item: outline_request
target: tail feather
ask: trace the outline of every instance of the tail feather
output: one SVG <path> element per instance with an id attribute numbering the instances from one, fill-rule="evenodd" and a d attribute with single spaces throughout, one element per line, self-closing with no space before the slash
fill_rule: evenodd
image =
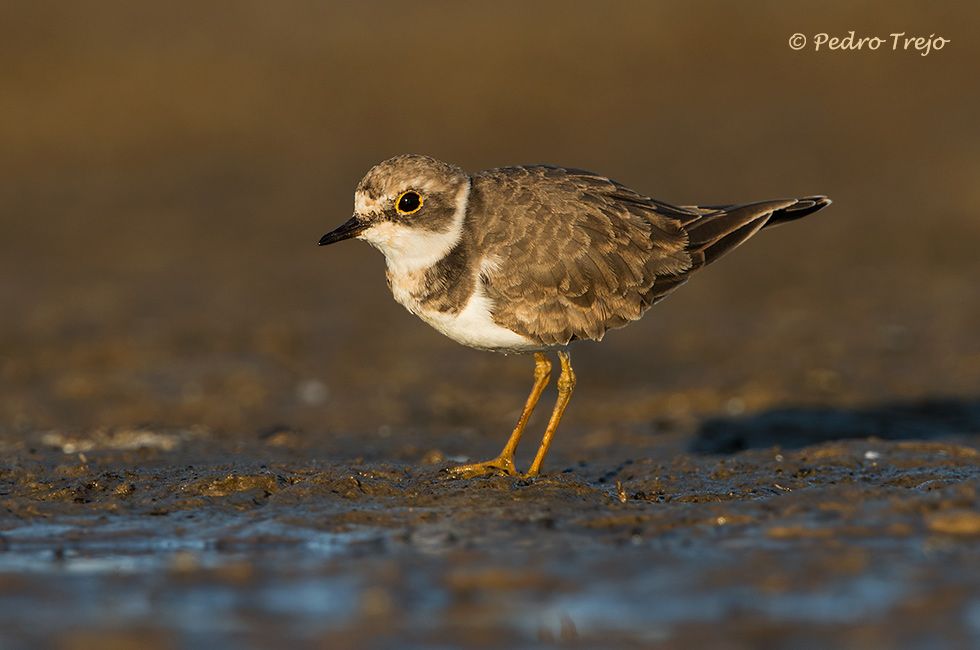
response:
<path id="1" fill-rule="evenodd" d="M 704 264 L 707 265 L 738 246 L 760 230 L 767 222 L 761 219 L 749 222 L 717 239 L 709 242 L 700 248 L 700 250 L 704 256 Z"/>
<path id="2" fill-rule="evenodd" d="M 789 222 L 811 214 L 829 205 L 831 201 L 822 195 L 799 199 L 774 200 L 741 205 L 717 206 L 705 206 L 692 209 L 700 213 L 684 225 L 689 237 L 689 250 L 704 254 L 704 265 L 709 263 L 735 248 L 763 228 Z"/>
<path id="3" fill-rule="evenodd" d="M 793 205 L 783 209 L 775 211 L 766 223 L 764 227 L 772 226 L 793 221 L 818 211 L 830 205 L 833 202 L 825 196 L 813 196 L 800 199 Z"/>

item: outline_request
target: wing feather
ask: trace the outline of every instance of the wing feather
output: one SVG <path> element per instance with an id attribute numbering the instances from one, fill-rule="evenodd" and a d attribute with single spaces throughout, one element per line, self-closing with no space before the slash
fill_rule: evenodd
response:
<path id="1" fill-rule="evenodd" d="M 495 261 L 481 276 L 484 294 L 492 301 L 494 321 L 543 345 L 564 345 L 575 339 L 600 339 L 608 329 L 619 327 L 639 318 L 649 307 L 686 282 L 692 273 L 734 248 L 771 221 L 790 220 L 820 209 L 829 202 L 821 196 L 733 206 L 677 207 L 645 197 L 605 177 L 578 170 L 541 166 L 520 166 L 491 170 L 474 175 L 470 197 L 470 214 L 478 214 L 484 222 L 469 231 L 476 248 Z"/>

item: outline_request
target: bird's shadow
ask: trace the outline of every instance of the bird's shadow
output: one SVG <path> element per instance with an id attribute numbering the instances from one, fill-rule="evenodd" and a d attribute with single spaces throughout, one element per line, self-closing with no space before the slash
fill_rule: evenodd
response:
<path id="1" fill-rule="evenodd" d="M 900 401 L 872 407 L 849 409 L 821 408 L 784 408 L 746 416 L 718 417 L 705 420 L 691 444 L 691 452 L 706 454 L 729 454 L 748 449 L 757 449 L 778 446 L 784 449 L 796 449 L 833 440 L 875 437 L 888 440 L 916 439 L 923 440 L 980 433 L 980 398 L 936 398 L 919 401 Z"/>

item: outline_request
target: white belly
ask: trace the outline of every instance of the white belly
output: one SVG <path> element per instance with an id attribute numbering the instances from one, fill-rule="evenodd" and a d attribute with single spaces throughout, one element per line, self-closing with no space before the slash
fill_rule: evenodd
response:
<path id="1" fill-rule="evenodd" d="M 414 297 L 422 274 L 418 273 L 390 277 L 393 295 L 397 301 L 441 333 L 462 344 L 479 349 L 506 352 L 526 352 L 541 351 L 549 348 L 541 346 L 529 339 L 495 323 L 491 314 L 492 303 L 484 294 L 478 285 L 463 309 L 456 314 L 427 309 Z"/>
<path id="2" fill-rule="evenodd" d="M 490 312 L 492 302 L 479 290 L 474 292 L 463 310 L 457 314 L 414 311 L 426 322 L 445 335 L 462 344 L 479 349 L 506 352 L 530 352 L 548 349 L 537 344 L 531 340 L 495 323 Z"/>

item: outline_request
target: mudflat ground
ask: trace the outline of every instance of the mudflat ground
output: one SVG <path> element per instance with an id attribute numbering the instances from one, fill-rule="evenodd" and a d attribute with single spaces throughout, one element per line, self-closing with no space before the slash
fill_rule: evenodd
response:
<path id="1" fill-rule="evenodd" d="M 729 5 L 430 4 L 414 10 L 388 3 L 337 8 L 315 3 L 157 6 L 129 2 L 86 7 L 7 3 L 1 12 L 0 198 L 0 648 L 404 648 L 427 647 L 734 648 L 970 648 L 980 644 L 980 222 L 978 114 L 976 5 L 893 3 L 886 21 L 872 4 L 737 10 Z M 318 250 L 317 238 L 349 217 L 353 187 L 370 165 L 404 151 L 432 154 L 468 169 L 541 162 L 593 169 L 668 202 L 713 204 L 823 193 L 835 204 L 811 218 L 763 233 L 698 276 L 639 322 L 572 351 L 579 384 L 540 478 L 454 480 L 444 469 L 499 452 L 530 389 L 533 361 L 464 349 L 428 328 L 390 299 L 379 254 L 357 241 Z M 951 39 L 940 51 L 790 49 L 789 37 L 852 30 L 868 36 L 903 31 Z M 555 394 L 548 389 L 517 458 L 528 466 Z"/>

